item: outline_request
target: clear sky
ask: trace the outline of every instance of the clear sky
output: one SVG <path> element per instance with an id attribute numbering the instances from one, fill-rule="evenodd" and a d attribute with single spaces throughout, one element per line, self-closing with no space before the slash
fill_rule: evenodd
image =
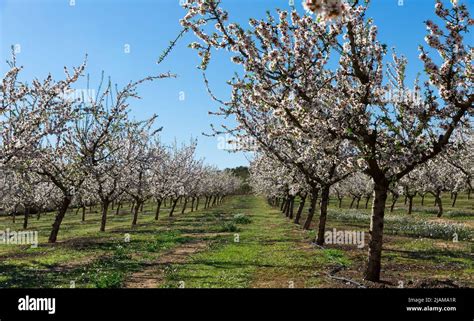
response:
<path id="1" fill-rule="evenodd" d="M 3 62 L 10 57 L 10 45 L 18 45 L 20 51 L 17 55 L 18 64 L 24 66 L 23 79 L 44 78 L 50 71 L 58 80 L 63 74 L 63 66 L 78 66 L 88 53 L 87 73 L 91 76 L 92 89 L 97 84 L 102 71 L 120 86 L 143 77 L 169 71 L 178 75 L 177 79 L 165 79 L 143 85 L 139 90 L 142 100 L 132 102 L 132 115 L 138 119 L 143 119 L 155 113 L 159 115 L 157 124 L 164 127 L 161 138 L 166 142 L 177 141 L 187 141 L 192 137 L 198 138 L 198 157 L 206 157 L 206 162 L 224 168 L 247 164 L 247 158 L 244 154 L 229 153 L 218 148 L 219 140 L 215 137 L 201 136 L 202 132 L 210 133 L 210 123 L 220 124 L 220 118 L 208 115 L 208 110 L 215 110 L 217 106 L 207 94 L 200 71 L 196 67 L 199 63 L 199 58 L 194 50 L 187 48 L 187 44 L 194 40 L 191 34 L 180 41 L 170 56 L 159 66 L 156 62 L 161 53 L 180 31 L 179 19 L 183 17 L 184 11 L 176 0 L 0 0 L 0 43 L 1 73 L 5 72 L 7 65 Z M 424 20 L 434 19 L 434 0 L 372 0 L 369 16 L 373 17 L 379 28 L 380 39 L 391 47 L 395 47 L 409 58 L 409 77 L 413 78 L 416 72 L 421 70 L 417 48 L 423 41 L 425 34 Z M 230 12 L 230 20 L 245 23 L 249 17 L 262 17 L 267 9 L 288 8 L 289 0 L 223 0 L 223 6 Z M 208 72 L 211 86 L 219 97 L 225 98 L 229 97 L 229 88 L 225 83 L 235 71 L 227 55 L 218 53 Z M 474 6 L 474 0 L 466 0 L 471 10 Z M 295 0 L 296 7 L 301 9 L 300 0 Z"/>

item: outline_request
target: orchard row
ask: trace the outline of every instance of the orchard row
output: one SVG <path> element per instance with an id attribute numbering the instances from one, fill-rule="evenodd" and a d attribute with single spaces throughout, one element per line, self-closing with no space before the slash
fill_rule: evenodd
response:
<path id="1" fill-rule="evenodd" d="M 188 203 L 192 210 L 197 209 L 200 201 L 203 207 L 215 205 L 239 187 L 240 180 L 227 171 L 222 171 L 207 165 L 195 155 L 197 141 L 180 145 L 176 142 L 170 146 L 163 144 L 158 136 L 161 129 L 155 129 L 155 116 L 142 122 L 129 118 L 129 104 L 131 99 L 139 98 L 136 91 L 141 83 L 174 76 L 169 74 L 145 78 L 119 89 L 110 82 L 102 82 L 94 97 L 71 97 L 70 93 L 84 71 L 85 63 L 71 73 L 65 68 L 65 80 L 55 81 L 50 75 L 42 81 L 35 79 L 30 84 L 19 79 L 22 68 L 17 67 L 14 55 L 8 73 L 3 77 L 0 87 L 1 168 L 0 203 L 4 213 L 13 216 L 23 214 L 23 227 L 27 229 L 29 216 L 36 213 L 39 218 L 42 212 L 55 211 L 56 214 L 48 242 L 55 243 L 64 217 L 71 207 L 82 208 L 84 218 L 86 206 L 101 205 L 100 231 L 105 231 L 110 206 L 117 204 L 118 209 L 125 203 L 133 203 L 132 227 L 137 224 L 139 213 L 146 201 L 152 200 L 156 202 L 156 219 L 158 219 L 162 202 L 168 199 L 171 204 L 170 216 L 172 216 L 178 201 L 184 199 L 183 213 Z"/>
<path id="2" fill-rule="evenodd" d="M 287 198 L 302 193 L 310 198 L 310 221 L 321 196 L 318 243 L 322 245 L 330 193 L 342 189 L 347 193 L 355 190 L 361 194 L 372 192 L 373 200 L 370 228 L 370 238 L 365 279 L 372 281 L 380 281 L 385 209 L 390 191 L 398 193 L 400 187 L 406 195 L 423 190 L 438 194 L 443 190 L 472 189 L 472 133 L 470 129 L 474 113 L 473 68 L 474 49 L 469 31 L 474 23 L 462 1 L 453 1 L 448 5 L 439 0 L 435 1 L 435 21 L 427 20 L 425 44 L 419 46 L 419 58 L 423 68 L 410 67 L 406 58 L 378 38 L 378 27 L 367 11 L 371 1 L 349 0 L 304 0 L 305 13 L 300 5 L 268 12 L 264 19 L 250 19 L 248 25 L 241 25 L 231 21 L 231 14 L 224 9 L 225 2 L 214 0 L 190 0 L 185 2 L 186 16 L 180 21 L 184 29 L 194 31 L 197 41 L 190 44 L 202 59 L 200 67 L 205 73 L 216 54 L 224 50 L 229 52 L 238 71 L 228 83 L 232 94 L 229 100 L 223 102 L 213 94 L 207 76 L 204 81 L 213 97 L 221 105 L 217 114 L 235 118 L 237 126 L 223 126 L 217 133 L 231 133 L 237 140 L 256 142 L 256 146 L 242 146 L 242 148 L 256 151 L 258 155 L 252 166 L 253 187 L 265 195 Z M 409 86 L 408 74 L 418 75 Z M 464 145 L 471 145 L 467 152 Z M 347 188 L 345 184 L 357 186 Z"/>

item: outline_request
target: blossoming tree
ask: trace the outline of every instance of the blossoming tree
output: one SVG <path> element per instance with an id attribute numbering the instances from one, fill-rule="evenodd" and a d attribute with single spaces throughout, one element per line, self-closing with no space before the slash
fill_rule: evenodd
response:
<path id="1" fill-rule="evenodd" d="M 248 113 L 261 112 L 262 105 L 285 125 L 285 132 L 296 136 L 304 134 L 311 137 L 323 130 L 329 134 L 327 139 L 348 141 L 356 148 L 358 161 L 374 182 L 374 197 L 370 228 L 368 261 L 365 276 L 370 281 L 380 281 L 380 276 L 385 206 L 389 187 L 416 168 L 444 151 L 457 127 L 473 114 L 472 60 L 474 51 L 463 39 L 473 22 L 465 5 L 454 3 L 451 9 L 444 8 L 441 2 L 437 1 L 435 11 L 444 26 L 440 28 L 435 22 L 427 21 L 430 34 L 425 38 L 430 50 L 420 47 L 420 57 L 425 67 L 424 74 L 427 79 L 422 88 L 417 78 L 412 89 L 406 85 L 407 59 L 394 53 L 392 63 L 385 67 L 384 59 L 388 48 L 377 39 L 377 28 L 373 20 L 366 17 L 367 3 L 335 1 L 307 1 L 307 8 L 313 10 L 322 10 L 322 19 L 314 19 L 309 15 L 300 16 L 296 10 L 291 11 L 291 22 L 286 11 L 278 11 L 279 21 L 270 15 L 263 20 L 250 19 L 251 28 L 247 30 L 235 23 L 228 23 L 228 13 L 220 7 L 220 1 L 195 0 L 186 2 L 187 14 L 181 22 L 184 27 L 192 30 L 201 41 L 192 45 L 202 58 L 201 68 L 205 69 L 210 62 L 212 49 L 227 49 L 236 54 L 232 61 L 242 66 L 247 82 L 236 79 L 231 82 L 234 93 L 245 86 L 259 104 L 245 106 Z M 339 61 L 339 66 L 333 70 L 327 65 L 331 56 Z M 203 27 L 211 22 L 215 23 L 213 31 L 208 32 Z M 435 50 L 441 58 L 438 65 L 432 55 Z M 231 109 L 221 111 L 226 114 L 238 113 Z"/>

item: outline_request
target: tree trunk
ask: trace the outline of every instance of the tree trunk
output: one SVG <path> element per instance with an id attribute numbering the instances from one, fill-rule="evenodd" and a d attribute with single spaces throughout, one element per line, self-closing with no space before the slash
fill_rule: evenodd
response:
<path id="1" fill-rule="evenodd" d="M 338 208 L 342 208 L 342 205 L 343 197 L 338 197 L 339 202 L 338 203 Z"/>
<path id="2" fill-rule="evenodd" d="M 452 207 L 455 207 L 456 202 L 458 194 L 459 193 L 455 192 L 453 198 Z"/>
<path id="3" fill-rule="evenodd" d="M 286 198 L 283 198 L 282 203 L 280 207 L 280 211 L 283 213 L 285 213 L 286 209 Z"/>
<path id="4" fill-rule="evenodd" d="M 283 199 L 280 206 L 280 211 L 282 211 L 283 213 L 284 209 L 283 211 L 285 204 L 285 199 Z"/>
<path id="5" fill-rule="evenodd" d="M 394 210 L 394 208 L 395 206 L 399 196 L 393 195 L 392 199 L 392 203 L 390 208 L 390 212 L 393 212 Z"/>
<path id="6" fill-rule="evenodd" d="M 199 207 L 199 203 L 200 199 L 198 196 L 196 200 L 196 205 L 195 210 L 197 211 Z"/>
<path id="7" fill-rule="evenodd" d="M 158 220 L 160 211 L 160 207 L 161 207 L 162 200 L 158 200 L 157 202 L 157 206 L 155 214 L 155 220 Z"/>
<path id="8" fill-rule="evenodd" d="M 82 216 L 81 221 L 84 222 L 85 220 L 86 210 L 86 206 L 83 206 L 82 209 Z"/>
<path id="9" fill-rule="evenodd" d="M 368 205 L 371 197 L 369 195 L 367 198 L 366 196 L 365 209 L 368 209 Z"/>
<path id="10" fill-rule="evenodd" d="M 138 201 L 137 201 L 134 208 L 133 220 L 132 221 L 132 226 L 135 226 L 137 223 L 138 215 L 141 205 L 142 204 Z"/>
<path id="11" fill-rule="evenodd" d="M 58 232 L 63 219 L 67 211 L 72 200 L 72 196 L 67 195 L 63 197 L 62 203 L 57 214 L 55 218 L 55 220 L 52 226 L 52 230 L 50 234 L 48 242 L 51 243 L 55 243 L 57 239 Z"/>
<path id="12" fill-rule="evenodd" d="M 119 215 L 120 212 L 119 212 L 122 205 L 122 203 L 120 202 L 118 202 L 116 210 L 116 215 Z"/>
<path id="13" fill-rule="evenodd" d="M 285 215 L 288 219 L 290 215 L 290 213 L 292 199 L 290 195 L 288 199 L 288 204 L 286 208 Z"/>
<path id="14" fill-rule="evenodd" d="M 356 209 L 359 209 L 359 206 L 361 198 L 360 195 L 358 198 L 357 196 Z"/>
<path id="15" fill-rule="evenodd" d="M 437 216 L 438 218 L 442 216 L 443 212 L 443 208 L 442 201 L 440 195 L 442 193 L 438 191 L 436 194 L 436 202 L 438 207 L 438 211 Z"/>
<path id="16" fill-rule="evenodd" d="M 184 214 L 187 206 L 188 200 L 187 196 L 184 201 L 184 204 L 182 209 L 181 214 Z"/>
<path id="17" fill-rule="evenodd" d="M 353 197 L 351 202 L 350 205 L 350 209 L 354 208 L 353 207 L 353 205 L 355 201 L 356 197 Z"/>
<path id="18" fill-rule="evenodd" d="M 110 201 L 103 201 L 102 206 L 102 212 L 101 225 L 100 230 L 101 232 L 105 232 L 105 230 L 107 218 L 108 206 L 109 208 Z"/>
<path id="19" fill-rule="evenodd" d="M 413 202 L 413 200 L 414 196 L 409 196 L 408 199 L 408 214 L 412 214 Z"/>
<path id="20" fill-rule="evenodd" d="M 29 207 L 25 207 L 24 212 L 25 210 L 24 216 L 23 229 L 27 229 L 28 225 L 29 213 L 29 209 L 30 211 Z"/>
<path id="21" fill-rule="evenodd" d="M 424 206 L 424 202 L 425 194 L 421 195 L 421 206 Z"/>
<path id="22" fill-rule="evenodd" d="M 172 207 L 169 214 L 169 217 L 172 217 L 176 206 L 179 199 L 178 197 L 177 199 L 173 200 L 172 203 Z"/>
<path id="23" fill-rule="evenodd" d="M 194 211 L 195 197 L 192 197 L 191 208 L 191 212 L 193 212 Z"/>
<path id="24" fill-rule="evenodd" d="M 293 196 L 290 201 L 291 203 L 290 202 L 289 216 L 287 216 L 291 219 L 293 219 L 294 215 L 294 204 L 295 196 Z"/>
<path id="25" fill-rule="evenodd" d="M 300 219 L 302 212 L 304 208 L 306 198 L 306 194 L 305 196 L 301 197 L 300 203 L 298 208 L 296 216 L 294 220 L 295 225 L 296 224 L 300 224 Z"/>
<path id="26" fill-rule="evenodd" d="M 380 281 L 381 259 L 383 240 L 384 216 L 388 190 L 388 184 L 378 184 L 376 183 L 374 187 L 374 197 L 373 204 L 369 235 L 370 233 L 370 238 L 368 256 L 368 263 L 365 275 L 365 279 L 376 282 Z"/>
<path id="27" fill-rule="evenodd" d="M 306 230 L 307 230 L 310 228 L 311 222 L 315 212 L 318 196 L 318 192 L 320 191 L 316 188 L 313 188 L 312 190 L 311 199 L 311 203 L 307 217 L 303 228 Z"/>
<path id="28" fill-rule="evenodd" d="M 329 201 L 329 191 L 330 187 L 325 185 L 322 189 L 321 194 L 321 199 L 320 214 L 318 232 L 316 243 L 317 244 L 321 246 L 325 243 L 324 242 L 325 227 L 327 216 L 327 209 Z"/>
<path id="29" fill-rule="evenodd" d="M 289 213 L 291 204 L 291 197 L 288 197 L 287 205 L 285 209 L 285 213 L 284 211 L 286 217 L 289 217 Z"/>

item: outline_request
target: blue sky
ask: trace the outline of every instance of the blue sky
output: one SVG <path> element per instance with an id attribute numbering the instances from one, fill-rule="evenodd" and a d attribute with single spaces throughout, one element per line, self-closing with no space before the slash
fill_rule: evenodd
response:
<path id="1" fill-rule="evenodd" d="M 210 123 L 220 124 L 220 118 L 208 115 L 208 110 L 215 110 L 217 106 L 210 98 L 205 90 L 200 71 L 196 69 L 200 58 L 186 45 L 195 39 L 190 34 L 180 41 L 170 56 L 159 66 L 156 62 L 162 51 L 180 31 L 179 21 L 184 13 L 179 4 L 179 0 L 75 0 L 75 5 L 71 6 L 71 0 L 0 0 L 0 72 L 4 73 L 7 66 L 4 62 L 9 58 L 11 45 L 19 44 L 21 51 L 17 56 L 18 63 L 25 67 L 22 79 L 43 78 L 50 72 L 58 79 L 63 76 L 63 66 L 78 66 L 88 53 L 87 71 L 90 75 L 92 88 L 97 85 L 102 71 L 112 77 L 112 81 L 121 85 L 147 76 L 169 71 L 178 75 L 177 79 L 165 79 L 143 85 L 139 90 L 142 100 L 132 100 L 132 115 L 138 119 L 143 119 L 155 113 L 159 115 L 157 126 L 163 126 L 162 139 L 166 142 L 177 141 L 187 141 L 192 137 L 198 138 L 198 157 L 206 157 L 206 162 L 224 168 L 247 164 L 247 156 L 218 149 L 218 138 L 201 136 L 202 132 L 210 132 Z M 405 54 L 409 60 L 409 78 L 413 78 L 421 66 L 418 60 L 417 46 L 422 43 L 426 31 L 422 21 L 434 18 L 433 0 L 373 0 L 369 13 L 379 27 L 379 36 L 382 41 L 397 48 L 397 52 Z M 262 17 L 267 9 L 288 8 L 288 0 L 223 0 L 223 6 L 230 12 L 230 20 L 245 23 L 249 17 Z M 228 98 L 229 89 L 225 82 L 236 71 L 227 56 L 217 53 L 208 71 L 211 86 L 219 97 Z M 301 9 L 300 0 L 295 0 L 295 5 Z M 129 53 L 124 52 L 127 45 L 131 48 Z M 183 92 L 185 100 L 179 99 Z"/>

